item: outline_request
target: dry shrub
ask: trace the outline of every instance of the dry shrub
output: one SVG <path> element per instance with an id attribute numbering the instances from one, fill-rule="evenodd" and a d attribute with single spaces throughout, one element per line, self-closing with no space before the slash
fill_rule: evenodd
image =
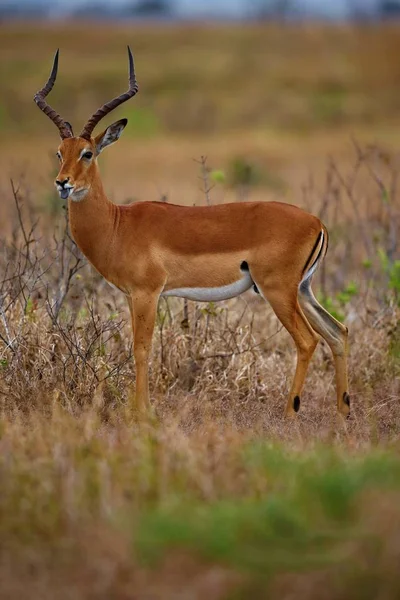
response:
<path id="1" fill-rule="evenodd" d="M 28 587 L 32 598 L 226 598 L 235 587 L 238 597 L 263 597 L 268 586 L 272 597 L 321 597 L 345 597 L 346 584 L 358 585 L 368 574 L 375 544 L 388 540 L 384 556 L 371 576 L 384 598 L 395 597 L 392 568 L 398 553 L 396 533 L 389 540 L 385 523 L 397 517 L 398 444 L 400 428 L 399 331 L 399 291 L 397 284 L 399 209 L 396 160 L 375 149 L 362 149 L 355 144 L 356 163 L 348 178 L 331 163 L 322 195 L 311 183 L 304 190 L 304 204 L 320 215 L 332 232 L 330 250 L 316 286 L 324 303 L 348 322 L 351 331 L 349 365 L 353 415 L 345 423 L 335 414 L 332 358 L 322 341 L 312 362 L 298 419 L 285 422 L 283 408 L 295 357 L 292 342 L 263 301 L 251 295 L 220 305 L 186 304 L 179 300 L 160 301 L 151 367 L 151 390 L 156 417 L 146 422 L 131 422 L 126 393 L 135 378 L 126 310 L 119 295 L 104 293 L 105 283 L 90 270 L 69 236 L 65 215 L 41 215 L 29 190 L 11 188 L 15 220 L 3 225 L 1 248 L 0 321 L 0 477 L 2 484 L 0 499 L 0 574 L 4 597 L 20 597 Z M 370 494 L 377 494 L 382 520 L 373 521 Z M 346 559 L 339 566 L 332 558 L 337 552 Z M 365 526 L 372 546 L 363 545 Z M 322 564 L 314 562 L 320 551 Z"/>
<path id="2" fill-rule="evenodd" d="M 1 256 L 3 277 L 0 287 L 1 393 L 3 410 L 10 415 L 16 410 L 51 410 L 52 403 L 59 402 L 73 415 L 93 403 L 105 419 L 113 418 L 126 403 L 127 390 L 134 378 L 129 327 L 123 299 L 114 293 L 103 294 L 105 283 L 91 270 L 69 236 L 67 214 L 41 214 L 30 190 L 18 189 L 12 184 L 15 219 L 4 227 Z M 324 219 L 331 233 L 331 246 L 316 285 L 322 302 L 339 318 L 346 318 L 350 331 L 350 373 L 353 398 L 353 417 L 348 426 L 356 431 L 357 440 L 370 439 L 371 418 L 382 435 L 399 430 L 395 412 L 399 389 L 398 385 L 400 264 L 398 258 L 400 216 L 397 186 L 398 160 L 375 148 L 362 148 L 355 143 L 355 165 L 349 176 L 342 174 L 333 162 L 328 169 L 324 191 L 320 194 L 311 181 L 304 189 L 304 205 Z M 249 291 L 242 298 L 222 304 L 193 304 L 176 300 L 160 301 L 151 367 L 152 394 L 158 414 L 162 419 L 174 418 L 192 430 L 206 420 L 279 436 L 285 432 L 281 413 L 295 357 L 291 340 L 262 300 Z M 314 358 L 304 394 L 304 408 L 298 424 L 306 430 L 329 431 L 333 423 L 333 365 L 327 346 L 321 342 Z M 207 165 L 201 162 L 206 200 L 210 201 Z"/>

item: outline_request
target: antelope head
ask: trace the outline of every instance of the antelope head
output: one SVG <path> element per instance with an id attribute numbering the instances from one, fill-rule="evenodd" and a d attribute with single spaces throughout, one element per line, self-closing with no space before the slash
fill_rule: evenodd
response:
<path id="1" fill-rule="evenodd" d="M 94 137 L 92 135 L 94 129 L 101 119 L 121 104 L 136 94 L 138 90 L 136 79 L 132 54 L 128 45 L 129 69 L 129 90 L 100 107 L 90 118 L 79 135 L 74 136 L 71 124 L 66 121 L 53 109 L 47 103 L 45 98 L 52 89 L 57 77 L 59 50 L 56 52 L 51 73 L 46 85 L 36 93 L 34 100 L 39 107 L 55 124 L 59 129 L 61 141 L 57 151 L 57 155 L 60 162 L 60 169 L 55 181 L 56 187 L 61 198 L 78 202 L 84 199 L 91 187 L 97 173 L 97 157 L 104 148 L 118 140 L 127 123 L 127 119 L 122 119 L 109 126 L 101 133 Z"/>

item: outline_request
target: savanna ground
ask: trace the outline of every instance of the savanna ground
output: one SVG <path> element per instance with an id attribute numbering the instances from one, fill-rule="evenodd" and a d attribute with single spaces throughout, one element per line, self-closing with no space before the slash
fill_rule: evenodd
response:
<path id="1" fill-rule="evenodd" d="M 389 599 L 400 596 L 400 325 L 400 218 L 398 130 L 399 121 L 400 35 L 397 27 L 249 26 L 145 26 L 2 24 L 0 28 L 0 228 L 0 597 L 42 599 L 235 599 L 244 598 Z M 33 94 L 46 80 L 55 48 L 61 46 L 59 78 L 49 100 L 77 129 L 98 106 L 126 88 L 126 42 L 133 47 L 141 93 L 112 116 L 130 118 L 122 139 L 100 159 L 106 187 L 115 202 L 157 200 L 188 204 L 255 199 L 293 201 L 320 216 L 330 230 L 330 249 L 314 285 L 320 300 L 350 328 L 349 370 L 352 412 L 347 422 L 336 416 L 333 367 L 328 347 L 321 342 L 314 355 L 297 420 L 285 421 L 282 414 L 295 360 L 293 343 L 264 302 L 250 293 L 229 303 L 204 305 L 174 300 L 160 303 L 151 366 L 152 395 L 156 417 L 146 423 L 131 422 L 126 393 L 134 378 L 128 317 L 123 299 L 88 266 L 69 238 L 65 210 L 53 191 L 58 131 L 32 103 Z"/>

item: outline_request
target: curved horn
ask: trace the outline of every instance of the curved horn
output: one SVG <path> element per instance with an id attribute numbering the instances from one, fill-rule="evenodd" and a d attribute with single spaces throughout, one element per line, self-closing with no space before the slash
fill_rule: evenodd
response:
<path id="1" fill-rule="evenodd" d="M 80 137 L 89 140 L 94 129 L 101 119 L 117 107 L 135 95 L 138 91 L 138 85 L 136 79 L 133 58 L 132 53 L 128 45 L 129 69 L 129 87 L 128 91 L 113 99 L 97 110 L 88 121 L 80 134 Z"/>
<path id="2" fill-rule="evenodd" d="M 42 111 L 55 123 L 59 130 L 62 139 L 73 136 L 72 131 L 61 117 L 45 100 L 45 98 L 52 89 L 56 79 L 58 68 L 59 49 L 58 48 L 55 55 L 51 73 L 47 82 L 43 88 L 35 94 L 34 99 L 35 102 Z"/>

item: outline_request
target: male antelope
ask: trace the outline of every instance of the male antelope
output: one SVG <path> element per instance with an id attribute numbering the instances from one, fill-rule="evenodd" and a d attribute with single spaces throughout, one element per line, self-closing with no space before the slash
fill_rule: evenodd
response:
<path id="1" fill-rule="evenodd" d="M 330 346 L 335 361 L 338 411 L 347 416 L 350 412 L 346 362 L 347 328 L 331 316 L 316 300 L 311 289 L 312 276 L 326 253 L 328 242 L 327 230 L 318 218 L 292 205 L 276 202 L 252 202 L 200 207 L 187 207 L 158 202 L 145 202 L 121 206 L 113 204 L 104 192 L 96 157 L 105 147 L 117 141 L 127 123 L 126 119 L 118 120 L 93 138 L 92 133 L 99 121 L 115 108 L 136 94 L 138 90 L 131 51 L 128 46 L 129 64 L 129 90 L 104 105 L 94 113 L 78 136 L 74 136 L 71 126 L 44 101 L 55 82 L 58 66 L 58 50 L 55 56 L 52 71 L 46 84 L 33 98 L 39 107 L 59 128 L 61 139 L 57 154 L 61 165 L 55 183 L 61 198 L 68 198 L 71 233 L 78 246 L 99 273 L 127 296 L 132 321 L 136 370 L 136 389 L 135 402 L 140 411 L 149 407 L 148 362 L 159 296 L 178 296 L 199 301 L 216 301 L 234 297 L 251 288 L 269 302 L 278 318 L 293 337 L 297 349 L 297 365 L 287 404 L 286 414 L 293 414 L 299 410 L 301 393 L 307 368 L 321 335 Z"/>

